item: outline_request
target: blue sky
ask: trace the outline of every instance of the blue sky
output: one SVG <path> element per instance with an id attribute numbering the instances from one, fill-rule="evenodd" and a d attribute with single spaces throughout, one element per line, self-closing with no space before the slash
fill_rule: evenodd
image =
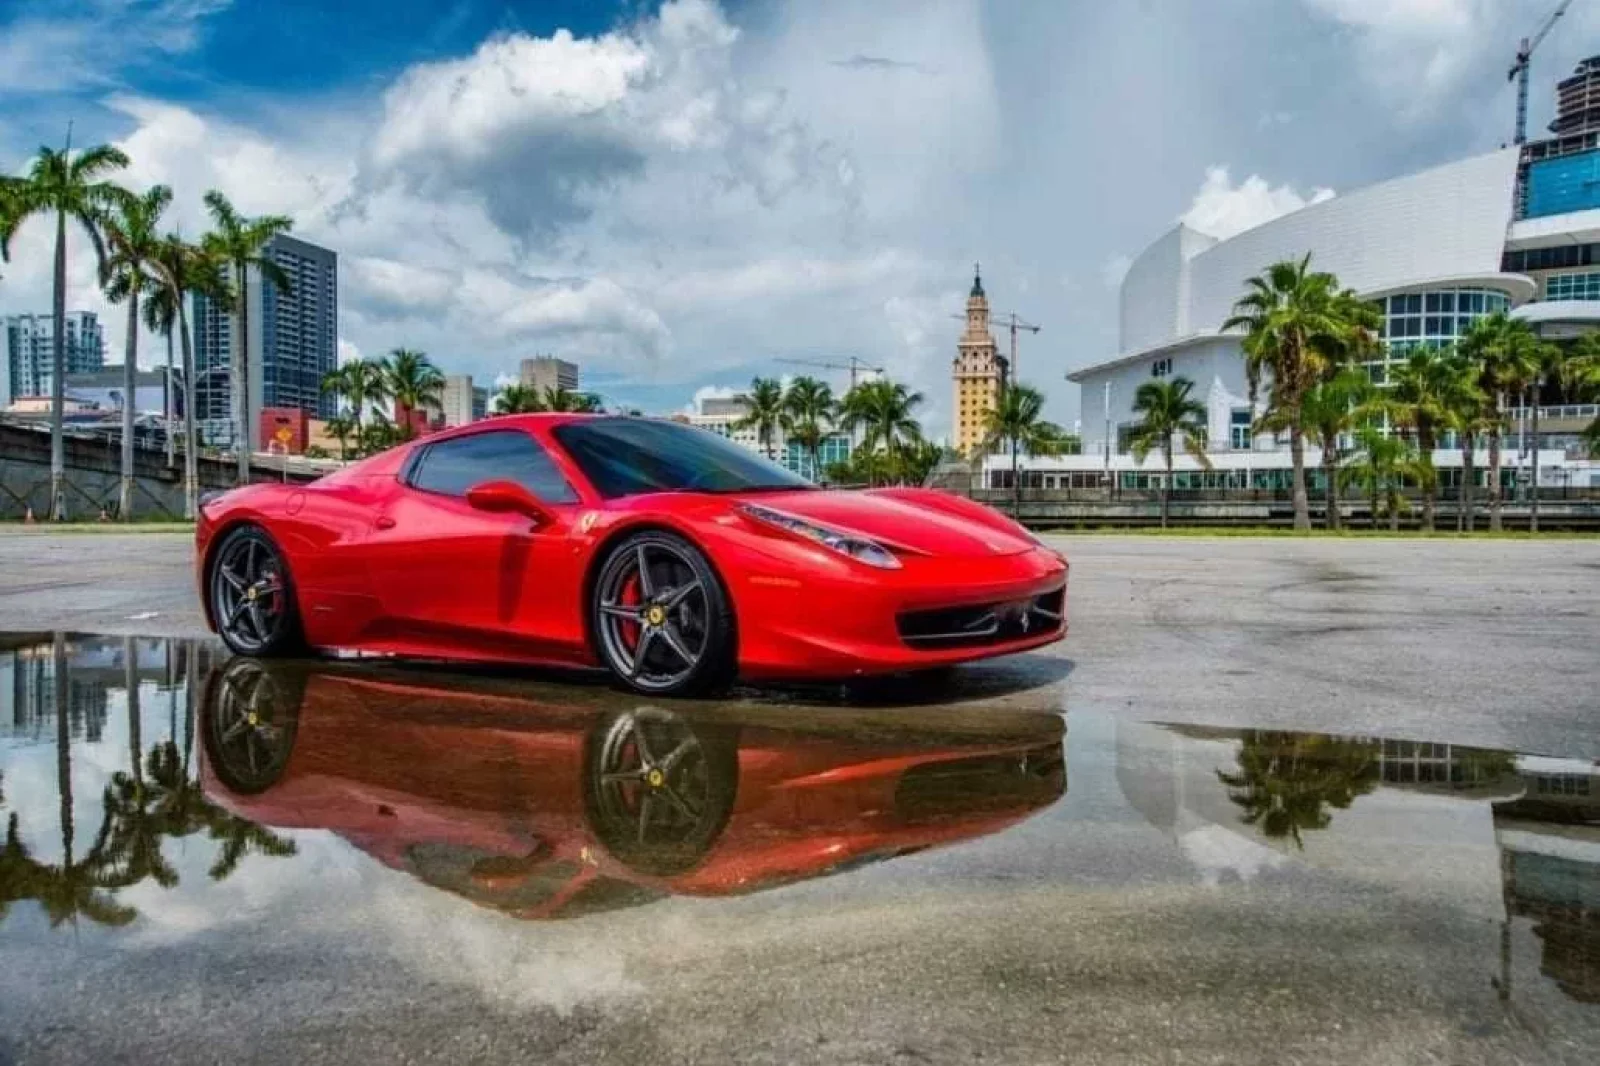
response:
<path id="1" fill-rule="evenodd" d="M 445 368 L 490 380 L 527 355 L 550 352 L 581 362 L 587 380 L 616 400 L 655 409 L 682 406 L 699 387 L 744 385 L 753 374 L 794 371 L 780 359 L 861 356 L 925 392 L 924 417 L 936 434 L 946 427 L 957 314 L 977 259 L 994 303 L 1044 325 L 1023 354 L 1024 375 L 1047 390 L 1052 414 L 1070 424 L 1078 406 L 1066 370 L 1117 354 L 1117 283 L 1128 259 L 1182 217 L 1223 237 L 1320 196 L 1495 147 L 1509 138 L 1513 99 L 1503 75 L 1516 41 L 1548 13 L 1548 0 L 846 0 L 629 0 L 625 3 L 370 0 L 0 0 L 0 168 L 15 169 L 73 120 L 78 141 L 115 140 L 133 157 L 127 183 L 173 185 L 173 225 L 199 232 L 203 191 L 219 187 L 247 212 L 290 214 L 300 235 L 340 252 L 341 349 L 348 356 L 418 346 Z M 1600 4 L 1576 4 L 1537 57 L 1532 101 L 1535 126 L 1548 120 L 1552 83 L 1600 45 Z M 0 284 L 0 312 L 48 307 L 48 233 L 30 223 Z M 96 291 L 86 254 L 74 245 L 73 305 L 103 312 L 117 359 L 123 323 Z"/>

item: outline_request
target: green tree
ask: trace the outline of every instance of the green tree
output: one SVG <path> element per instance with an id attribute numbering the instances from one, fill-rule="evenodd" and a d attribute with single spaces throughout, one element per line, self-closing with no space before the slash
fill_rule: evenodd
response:
<path id="1" fill-rule="evenodd" d="M 413 412 L 441 411 L 444 377 L 423 352 L 397 347 L 388 354 L 382 365 L 386 391 L 395 404 L 394 415 L 402 440 L 409 440 L 416 434 L 411 417 Z"/>
<path id="2" fill-rule="evenodd" d="M 1003 446 L 1009 450 L 1011 461 L 1012 501 L 1013 519 L 1020 519 L 1020 486 L 1019 453 L 1025 452 L 1031 456 L 1053 455 L 1060 453 L 1065 435 L 1059 426 L 1043 418 L 1044 395 L 1038 390 L 1028 385 L 1006 384 L 1001 389 L 994 406 L 986 412 L 982 440 L 979 446 L 981 454 L 991 454 Z"/>
<path id="3" fill-rule="evenodd" d="M 902 447 L 922 438 L 920 423 L 914 418 L 914 409 L 923 402 L 922 394 L 908 390 L 905 385 L 880 378 L 858 384 L 847 393 L 840 405 L 840 427 L 851 434 L 860 431 L 860 451 L 870 455 L 881 450 L 887 459 L 881 465 L 868 462 L 869 484 L 879 484 L 881 479 L 896 477 Z"/>
<path id="4" fill-rule="evenodd" d="M 135 436 L 138 332 L 140 300 L 162 289 L 153 264 L 161 239 L 159 231 L 161 216 L 172 201 L 171 188 L 158 184 L 141 195 L 120 197 L 116 207 L 105 215 L 101 225 L 107 255 L 104 266 L 106 296 L 110 301 L 128 303 L 124 359 L 119 517 L 126 523 L 133 518 L 135 479 Z"/>
<path id="5" fill-rule="evenodd" d="M 810 461 L 811 476 L 814 481 L 823 480 L 819 457 L 821 445 L 830 431 L 836 405 L 831 388 L 827 383 L 808 376 L 794 378 L 783 397 L 781 423 L 786 436 L 799 444 L 805 451 Z"/>
<path id="6" fill-rule="evenodd" d="M 153 333 L 160 333 L 165 340 L 166 356 L 164 399 L 165 432 L 168 469 L 172 468 L 176 461 L 176 441 L 178 434 L 174 432 L 173 417 L 179 402 L 175 395 L 175 346 L 174 333 L 177 328 L 180 310 L 162 276 L 157 261 L 165 237 L 161 238 L 149 262 L 153 287 L 143 302 L 142 315 L 145 326 Z"/>
<path id="7" fill-rule="evenodd" d="M 541 410 L 553 412 L 599 413 L 604 409 L 599 397 L 592 393 L 572 391 L 558 385 L 554 387 L 545 387 L 541 402 Z"/>
<path id="8" fill-rule="evenodd" d="M 265 285 L 270 284 L 281 293 L 289 293 L 291 286 L 288 276 L 265 251 L 273 238 L 292 229 L 292 220 L 283 216 L 263 216 L 255 218 L 243 217 L 219 190 L 207 191 L 204 202 L 214 227 L 203 239 L 202 246 L 227 269 L 232 291 L 230 357 L 231 414 L 235 429 L 238 481 L 248 484 L 256 427 L 250 424 L 249 368 L 250 364 L 249 339 L 248 274 L 253 267 Z"/>
<path id="9" fill-rule="evenodd" d="M 198 291 L 225 308 L 231 305 L 231 291 L 222 262 L 212 253 L 185 242 L 176 234 L 168 234 L 155 249 L 150 266 L 160 285 L 161 295 L 156 305 L 158 314 L 175 313 L 182 353 L 185 460 L 185 518 L 194 520 L 198 505 L 198 461 L 195 416 L 196 371 L 191 336 L 187 320 L 188 296 Z"/>
<path id="10" fill-rule="evenodd" d="M 921 486 L 925 484 L 938 465 L 953 455 L 938 444 L 919 437 L 901 444 L 894 458 L 894 477 L 905 484 Z"/>
<path id="11" fill-rule="evenodd" d="M 1190 397 L 1194 382 L 1182 376 L 1167 381 L 1155 380 L 1142 383 L 1135 394 L 1133 409 L 1140 416 L 1131 433 L 1130 444 L 1134 457 L 1141 465 L 1152 450 L 1159 450 L 1163 456 L 1165 471 L 1161 495 L 1161 528 L 1167 528 L 1169 520 L 1170 493 L 1173 479 L 1173 440 L 1178 438 L 1186 452 L 1208 471 L 1213 466 L 1205 450 L 1207 437 L 1206 410 L 1203 404 Z"/>
<path id="12" fill-rule="evenodd" d="M 1410 434 L 1415 440 L 1421 472 L 1420 485 L 1423 495 L 1421 527 L 1424 532 L 1434 532 L 1438 481 L 1433 459 L 1440 431 L 1450 425 L 1453 417 L 1451 407 L 1459 381 L 1454 349 L 1420 346 L 1411 349 L 1402 363 L 1390 374 L 1390 387 L 1366 406 L 1387 417 L 1393 426 Z"/>
<path id="13" fill-rule="evenodd" d="M 545 410 L 539 390 L 536 386 L 513 383 L 508 385 L 494 398 L 494 409 L 498 414 L 511 414 L 536 413 Z"/>
<path id="14" fill-rule="evenodd" d="M 85 233 L 94 249 L 101 276 L 105 274 L 106 257 L 100 231 L 106 217 L 128 197 L 128 193 L 105 177 L 128 166 L 128 159 L 120 149 L 102 144 L 74 156 L 69 149 L 59 152 L 42 147 L 31 164 L 26 177 L 0 179 L 7 207 L 0 215 L 0 257 L 9 258 L 10 243 L 21 224 L 34 215 L 53 216 L 56 224 L 53 287 L 53 344 L 51 410 L 51 517 L 57 521 L 65 521 L 64 385 L 66 373 L 66 326 L 67 224 L 70 219 Z"/>
<path id="15" fill-rule="evenodd" d="M 1475 320 L 1458 343 L 1458 348 L 1478 369 L 1481 389 L 1486 399 L 1485 409 L 1489 450 L 1489 477 L 1490 529 L 1497 532 L 1503 528 L 1502 510 L 1501 461 L 1503 435 L 1508 416 L 1509 400 L 1528 386 L 1537 376 L 1543 358 L 1542 343 L 1526 322 L 1511 317 L 1503 311 Z"/>
<path id="16" fill-rule="evenodd" d="M 774 438 L 777 430 L 782 426 L 785 412 L 784 405 L 784 391 L 780 382 L 774 379 L 758 377 L 752 380 L 751 387 L 746 397 L 747 414 L 733 425 L 736 430 L 755 429 L 766 456 L 770 459 L 775 459 Z"/>
<path id="17" fill-rule="evenodd" d="M 1363 406 L 1371 401 L 1376 392 L 1367 374 L 1358 367 L 1348 366 L 1341 369 L 1330 378 L 1313 385 L 1302 398 L 1300 416 L 1303 428 L 1319 446 L 1326 488 L 1326 527 L 1337 530 L 1341 523 L 1338 467 L 1341 459 L 1340 438 L 1360 420 Z M 1288 429 L 1287 413 L 1281 410 L 1270 410 L 1257 420 L 1255 428 L 1257 432 L 1282 432 Z"/>
<path id="18" fill-rule="evenodd" d="M 1404 487 L 1407 478 L 1420 483 L 1424 475 L 1424 469 L 1411 442 L 1403 438 L 1387 435 L 1378 427 L 1368 425 L 1356 431 L 1357 453 L 1346 460 L 1340 475 L 1346 485 L 1359 485 L 1367 494 L 1371 509 L 1371 524 L 1376 527 L 1381 504 L 1392 531 L 1398 531 L 1399 516 L 1405 504 Z"/>
<path id="19" fill-rule="evenodd" d="M 346 415 L 340 414 L 327 420 L 325 424 L 325 432 L 336 439 L 339 445 L 339 458 L 342 463 L 347 460 L 348 449 L 347 445 L 349 440 L 357 431 L 354 421 Z"/>
<path id="20" fill-rule="evenodd" d="M 1219 780 L 1228 790 L 1229 799 L 1241 810 L 1241 822 L 1259 827 L 1268 838 L 1291 838 L 1297 847 L 1304 849 L 1302 831 L 1324 829 L 1332 822 L 1327 808 L 1348 809 L 1355 799 L 1374 790 L 1380 780 L 1379 749 L 1377 743 L 1324 735 L 1252 730 L 1245 733 L 1237 756 L 1238 772 L 1216 771 Z"/>
<path id="21" fill-rule="evenodd" d="M 1247 293 L 1234 304 L 1234 314 L 1222 325 L 1224 330 L 1243 330 L 1247 377 L 1253 406 L 1263 377 L 1270 377 L 1267 410 L 1279 416 L 1290 434 L 1295 529 L 1308 530 L 1310 525 L 1304 466 L 1304 421 L 1301 413 L 1305 395 L 1316 384 L 1331 377 L 1337 365 L 1359 351 L 1371 350 L 1377 319 L 1376 310 L 1346 290 L 1341 290 L 1334 275 L 1310 270 L 1310 255 L 1270 265 L 1264 273 L 1246 280 Z"/>

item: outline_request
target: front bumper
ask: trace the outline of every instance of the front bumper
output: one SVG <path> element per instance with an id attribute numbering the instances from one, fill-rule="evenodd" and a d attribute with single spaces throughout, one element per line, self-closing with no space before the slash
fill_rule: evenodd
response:
<path id="1" fill-rule="evenodd" d="M 1013 555 L 961 560 L 909 559 L 901 570 L 879 571 L 854 563 L 795 578 L 792 571 L 750 572 L 729 581 L 737 612 L 740 673 L 749 679 L 836 678 L 901 672 L 995 657 L 1048 645 L 1065 637 L 1067 564 L 1055 553 L 1043 548 Z M 965 635 L 939 629 L 944 616 L 973 627 Z M 994 614 L 992 628 L 985 619 Z"/>

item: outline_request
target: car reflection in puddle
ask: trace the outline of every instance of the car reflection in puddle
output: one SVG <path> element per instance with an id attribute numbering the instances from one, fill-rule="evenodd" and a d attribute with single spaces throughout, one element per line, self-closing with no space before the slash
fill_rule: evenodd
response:
<path id="1" fill-rule="evenodd" d="M 698 714 L 690 706 L 557 706 L 496 679 L 380 668 L 235 659 L 211 672 L 200 710 L 205 795 L 241 817 L 281 829 L 329 829 L 374 858 L 440 888 L 521 918 L 556 918 L 647 902 L 665 894 L 722 895 L 759 889 L 998 831 L 1058 799 L 1066 789 L 1061 718 L 1041 713 L 987 713 L 965 733 L 915 712 L 876 712 L 868 722 L 828 713 L 776 724 L 770 707 L 740 713 Z"/>

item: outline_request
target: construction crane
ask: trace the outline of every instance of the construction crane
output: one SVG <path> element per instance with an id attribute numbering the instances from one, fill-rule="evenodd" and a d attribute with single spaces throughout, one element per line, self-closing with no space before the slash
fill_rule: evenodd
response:
<path id="1" fill-rule="evenodd" d="M 845 363 L 821 360 L 790 358 L 779 358 L 774 361 L 779 364 L 804 366 L 835 370 L 847 370 L 850 375 L 850 388 L 855 390 L 859 371 L 878 373 L 885 373 L 884 368 L 871 365 L 852 354 Z"/>
<path id="2" fill-rule="evenodd" d="M 1027 321 L 1014 312 L 1004 312 L 990 315 L 992 323 L 1009 330 L 1009 356 L 1008 365 L 1011 382 L 1018 381 L 1018 331 L 1027 331 L 1035 334 L 1039 333 L 1042 327 Z M 950 316 L 958 320 L 965 320 L 967 316 L 962 313 Z"/>
<path id="3" fill-rule="evenodd" d="M 1518 81 L 1515 135 L 1515 144 L 1519 146 L 1526 142 L 1527 105 L 1528 98 L 1530 62 L 1532 55 L 1552 29 L 1557 21 L 1564 15 L 1573 0 L 1563 0 L 1530 39 L 1526 37 L 1521 40 L 1515 60 L 1508 73 L 1508 81 L 1514 80 Z"/>

